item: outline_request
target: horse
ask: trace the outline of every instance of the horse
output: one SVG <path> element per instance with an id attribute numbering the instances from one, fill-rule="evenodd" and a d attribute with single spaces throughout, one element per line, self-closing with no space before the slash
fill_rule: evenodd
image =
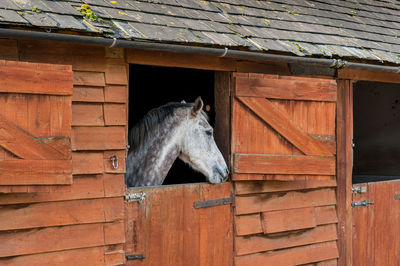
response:
<path id="1" fill-rule="evenodd" d="M 208 121 L 208 116 L 203 110 L 203 101 L 199 96 L 194 103 L 178 102 L 172 102 L 151 110 L 130 130 L 129 137 L 129 149 L 126 164 L 125 182 L 128 187 L 155 186 L 162 184 L 172 165 L 177 158 L 181 159 L 193 169 L 203 174 L 208 182 L 213 183 L 220 183 L 226 181 L 228 177 L 229 171 L 224 159 L 214 140 L 213 134 L 213 130 Z"/>

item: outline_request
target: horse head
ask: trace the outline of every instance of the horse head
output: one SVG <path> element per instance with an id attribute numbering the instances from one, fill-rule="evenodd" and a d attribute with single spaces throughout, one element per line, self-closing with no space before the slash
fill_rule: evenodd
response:
<path id="1" fill-rule="evenodd" d="M 228 178 L 229 171 L 224 159 L 215 142 L 213 134 L 213 129 L 209 123 L 207 117 L 203 111 L 203 101 L 199 96 L 192 107 L 187 114 L 187 121 L 186 130 L 183 136 L 181 144 L 181 152 L 180 150 L 179 158 L 196 170 L 205 175 L 207 180 L 212 183 L 220 183 L 224 181 Z"/>

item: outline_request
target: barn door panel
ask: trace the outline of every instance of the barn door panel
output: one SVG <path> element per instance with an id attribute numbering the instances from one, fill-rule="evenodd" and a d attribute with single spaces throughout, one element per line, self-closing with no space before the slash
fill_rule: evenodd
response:
<path id="1" fill-rule="evenodd" d="M 366 183 L 353 185 L 352 210 L 352 243 L 353 265 L 360 265 L 364 266 L 373 265 L 400 265 L 400 242 L 398 236 L 400 233 L 400 180 Z"/>
<path id="2" fill-rule="evenodd" d="M 137 199 L 126 204 L 127 216 L 127 237 L 126 250 L 128 258 L 127 265 L 202 265 L 206 266 L 233 265 L 233 237 L 231 207 L 230 203 L 202 208 L 194 208 L 196 202 L 231 197 L 231 183 L 213 184 L 202 184 L 193 184 L 143 188 L 133 188 L 128 191 L 129 195 L 137 196 Z"/>
<path id="3" fill-rule="evenodd" d="M 336 97 L 336 82 L 331 80 L 266 75 L 242 74 L 236 74 L 235 81 L 235 91 L 233 101 L 233 180 L 294 180 L 317 179 L 331 179 L 336 173 L 336 163 L 335 156 L 336 150 L 335 135 Z"/>
<path id="4" fill-rule="evenodd" d="M 72 84 L 72 72 L 71 67 L 67 66 L 5 61 L 0 61 L 0 192 L 13 192 L 17 186 L 17 191 L 29 191 L 30 187 L 38 185 L 63 185 L 72 183 L 72 170 L 70 136 L 71 128 L 71 106 Z"/>

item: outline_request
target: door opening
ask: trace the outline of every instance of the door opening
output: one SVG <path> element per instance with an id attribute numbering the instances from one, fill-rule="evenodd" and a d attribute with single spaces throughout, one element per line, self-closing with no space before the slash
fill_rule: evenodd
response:
<path id="1" fill-rule="evenodd" d="M 372 182 L 395 179 L 400 179 L 400 95 L 400 91 L 397 84 L 377 82 L 358 81 L 354 86 L 354 153 L 353 176 L 353 184 L 358 183 Z"/>
<path id="2" fill-rule="evenodd" d="M 214 127 L 215 120 L 214 99 L 214 71 L 178 68 L 138 65 L 130 65 L 129 98 L 129 129 L 137 122 L 150 110 L 160 106 L 169 102 L 179 102 L 183 100 L 187 102 L 193 102 L 198 96 L 202 97 L 204 104 L 204 108 L 210 119 L 210 124 Z M 171 168 L 163 184 L 176 184 L 205 182 L 206 180 L 203 175 L 193 170 L 179 159 L 177 159 Z"/>

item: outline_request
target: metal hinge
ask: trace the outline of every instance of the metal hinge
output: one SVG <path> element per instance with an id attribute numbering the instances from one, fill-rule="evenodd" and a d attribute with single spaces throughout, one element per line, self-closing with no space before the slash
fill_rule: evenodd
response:
<path id="1" fill-rule="evenodd" d="M 352 201 L 352 207 L 362 207 L 370 205 L 371 205 L 375 204 L 373 203 L 368 200 L 363 200 L 361 201 Z"/>
<path id="2" fill-rule="evenodd" d="M 145 256 L 142 254 L 126 254 L 125 256 L 127 260 L 132 260 L 145 259 Z"/>
<path id="3" fill-rule="evenodd" d="M 362 186 L 358 187 L 356 187 L 352 188 L 352 192 L 354 193 L 358 193 L 362 194 L 360 193 L 366 193 L 367 191 L 367 187 L 365 186 L 360 187 Z"/>
<path id="4" fill-rule="evenodd" d="M 194 202 L 194 208 L 196 209 L 210 207 L 222 205 L 232 204 L 233 202 L 233 196 L 229 197 L 217 199 L 202 201 Z"/>
<path id="5" fill-rule="evenodd" d="M 147 195 L 143 192 L 138 192 L 134 193 L 126 193 L 125 196 L 125 201 L 128 202 L 134 202 L 136 201 L 140 203 L 145 200 L 146 196 Z"/>

